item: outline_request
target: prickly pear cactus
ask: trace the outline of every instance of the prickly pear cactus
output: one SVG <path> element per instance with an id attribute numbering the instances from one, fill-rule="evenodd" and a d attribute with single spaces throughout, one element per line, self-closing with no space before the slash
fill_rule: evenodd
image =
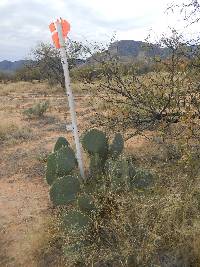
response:
<path id="1" fill-rule="evenodd" d="M 55 146 L 54 147 L 54 152 L 58 151 L 59 150 L 63 147 L 69 146 L 69 142 L 65 139 L 67 138 L 61 137 L 59 137 L 56 142 Z"/>
<path id="2" fill-rule="evenodd" d="M 91 213 L 91 212 L 96 210 L 93 200 L 93 198 L 89 195 L 85 195 L 87 194 L 80 196 L 78 199 L 78 205 L 80 210 L 84 213 Z"/>
<path id="3" fill-rule="evenodd" d="M 56 168 L 57 170 L 56 163 L 56 155 L 57 154 L 53 153 L 49 155 L 47 159 L 47 163 L 46 176 L 46 180 L 49 185 L 51 185 L 56 179 L 57 178 L 56 173 Z"/>
<path id="4" fill-rule="evenodd" d="M 103 132 L 96 129 L 93 129 L 85 133 L 82 139 L 82 144 L 84 149 L 90 154 L 98 154 L 103 155 L 105 156 L 108 152 L 108 141 L 106 136 Z"/>
<path id="5" fill-rule="evenodd" d="M 150 188 L 154 185 L 154 178 L 153 174 L 149 171 L 144 169 L 138 169 L 137 168 L 136 173 L 131 179 L 130 177 L 130 189 L 136 188 L 136 189 L 140 190 L 144 190 Z"/>
<path id="6" fill-rule="evenodd" d="M 63 248 L 63 252 L 64 254 L 67 258 L 72 257 L 72 262 L 74 259 L 74 255 L 77 255 L 77 252 L 81 254 L 81 252 L 86 245 L 87 247 L 87 242 L 85 240 L 81 240 L 81 241 L 67 245 Z M 82 256 L 78 257 L 77 261 L 81 261 L 81 257 Z"/>
<path id="7" fill-rule="evenodd" d="M 93 177 L 88 177 L 88 178 L 84 183 L 84 193 L 88 194 L 92 194 L 96 191 L 97 191 L 98 186 L 99 188 L 99 183 L 97 182 L 100 182 L 97 177 L 95 177 L 91 176 Z"/>
<path id="8" fill-rule="evenodd" d="M 70 228 L 76 230 L 76 231 L 80 231 L 86 229 L 89 225 L 91 221 L 91 219 L 86 215 L 80 212 L 81 211 L 71 210 L 73 211 L 69 211 L 66 215 L 63 216 L 63 220 L 64 226 L 66 229 Z"/>
<path id="9" fill-rule="evenodd" d="M 132 180 L 135 176 L 136 174 L 136 168 L 132 162 L 129 162 L 128 165 L 128 170 L 129 174 L 128 174 L 130 179 Z"/>
<path id="10" fill-rule="evenodd" d="M 76 167 L 77 163 L 77 162 L 74 151 L 69 147 L 63 147 L 58 151 L 57 152 L 57 174 L 60 178 L 61 177 L 65 175 L 70 174 L 71 171 Z"/>
<path id="11" fill-rule="evenodd" d="M 138 266 L 137 262 L 137 258 L 136 255 L 129 255 L 126 261 L 126 266 L 129 267 Z"/>
<path id="12" fill-rule="evenodd" d="M 116 157 L 119 156 L 122 152 L 124 148 L 124 141 L 122 135 L 119 133 L 117 133 L 114 138 L 112 144 L 111 143 L 109 151 L 112 157 Z"/>
<path id="13" fill-rule="evenodd" d="M 72 203 L 76 200 L 77 194 L 80 190 L 80 184 L 78 178 L 75 176 L 68 175 L 61 178 L 58 178 L 52 185 L 50 189 L 50 198 L 54 205 L 63 205 Z"/>
<path id="14" fill-rule="evenodd" d="M 124 189 L 126 185 L 128 176 L 129 174 L 129 167 L 128 163 L 126 159 L 115 160 L 111 159 L 106 162 L 107 175 L 108 175 L 110 179 L 111 189 L 113 190 Z"/>
<path id="15" fill-rule="evenodd" d="M 104 165 L 104 160 L 99 154 L 95 153 L 95 154 L 90 155 L 90 163 L 89 170 L 90 168 L 90 173 L 92 176 L 96 176 L 97 174 L 97 176 L 102 173 Z"/>

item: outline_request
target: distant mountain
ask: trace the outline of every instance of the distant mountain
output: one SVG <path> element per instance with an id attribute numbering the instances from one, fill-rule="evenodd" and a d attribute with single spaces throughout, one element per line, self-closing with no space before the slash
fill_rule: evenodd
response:
<path id="1" fill-rule="evenodd" d="M 168 48 L 162 48 L 155 44 L 150 45 L 146 42 L 130 40 L 120 40 L 122 41 L 117 41 L 111 44 L 108 48 L 109 54 L 113 55 L 118 57 L 120 61 L 125 62 L 131 62 L 135 60 L 146 60 L 154 56 L 159 56 L 163 58 L 167 57 L 170 53 Z M 86 60 L 86 64 L 94 64 L 98 62 L 98 60 L 105 59 L 107 58 L 106 53 L 104 53 L 104 52 L 100 54 L 96 54 L 92 56 Z"/>
<path id="2" fill-rule="evenodd" d="M 0 64 L 0 72 L 12 73 L 24 66 L 24 65 L 30 61 L 27 60 L 23 60 L 13 61 L 15 62 L 5 60 L 3 61 L 1 61 Z"/>
<path id="3" fill-rule="evenodd" d="M 0 62 L 0 74 L 1 72 L 6 73 L 11 73 L 11 74 L 15 72 L 17 70 L 21 68 L 26 65 L 27 65 L 32 61 L 27 60 L 23 60 L 15 61 L 14 62 L 5 60 Z M 86 62 L 84 61 L 86 60 L 78 59 L 77 59 L 76 62 L 77 66 L 81 65 Z"/>
<path id="4" fill-rule="evenodd" d="M 112 55 L 117 55 L 120 59 L 121 60 L 126 62 L 131 61 L 134 59 L 142 59 L 146 58 L 151 57 L 154 55 L 158 55 L 162 57 L 166 57 L 169 53 L 168 49 L 164 48 L 160 48 L 160 47 L 156 45 L 152 45 L 153 50 L 149 48 L 147 43 L 146 42 L 130 40 L 120 40 L 122 41 L 117 41 L 111 44 L 109 48 L 108 49 Z M 0 62 L 0 72 L 8 72 L 12 73 L 19 69 L 24 65 L 30 61 L 25 60 L 21 60 L 12 62 L 10 61 L 5 60 Z M 86 64 L 90 64 L 94 63 L 95 60 L 94 60 L 93 56 L 86 60 Z M 77 61 L 77 66 L 84 64 L 85 60 L 79 59 Z M 103 53 L 101 56 L 104 57 Z"/>
<path id="5" fill-rule="evenodd" d="M 163 57 L 165 57 L 169 55 L 169 50 L 166 48 L 162 48 L 155 44 L 153 44 L 149 45 L 148 43 L 140 41 L 128 40 L 120 40 L 122 41 L 117 41 L 111 44 L 109 48 L 109 51 L 113 54 L 118 56 L 122 59 L 143 59 L 146 57 L 151 57 L 157 55 Z"/>

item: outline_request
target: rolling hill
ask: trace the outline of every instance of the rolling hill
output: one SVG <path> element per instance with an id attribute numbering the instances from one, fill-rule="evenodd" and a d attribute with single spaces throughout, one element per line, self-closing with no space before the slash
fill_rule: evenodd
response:
<path id="1" fill-rule="evenodd" d="M 12 62 L 13 61 L 3 60 L 5 61 L 1 61 L 0 64 L 0 72 L 12 73 L 16 71 L 18 69 L 19 69 L 29 61 L 27 60 L 20 60 Z"/>
<path id="2" fill-rule="evenodd" d="M 108 48 L 112 54 L 119 56 L 119 58 L 123 61 L 128 61 L 134 59 L 141 59 L 145 57 L 151 57 L 153 52 L 154 53 L 157 55 L 163 56 L 167 56 L 169 51 L 165 48 L 161 48 L 153 44 L 153 48 L 154 52 L 151 49 L 147 48 L 147 43 L 141 41 L 127 40 L 120 40 L 122 41 L 117 41 L 111 44 L 109 48 Z M 21 68 L 25 64 L 29 61 L 25 60 L 21 60 L 12 62 L 12 61 L 5 60 L 0 62 L 0 72 L 5 72 L 12 73 Z M 80 60 L 78 62 L 77 60 L 77 65 L 81 65 L 85 61 Z M 87 62 L 88 64 L 92 63 L 91 57 Z"/>

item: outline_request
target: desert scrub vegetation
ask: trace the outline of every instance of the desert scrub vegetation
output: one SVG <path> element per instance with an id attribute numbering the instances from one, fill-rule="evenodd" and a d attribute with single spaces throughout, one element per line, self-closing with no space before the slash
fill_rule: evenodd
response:
<path id="1" fill-rule="evenodd" d="M 153 71 L 145 74 L 138 73 L 133 66 L 128 68 L 126 74 L 119 60 L 108 54 L 107 59 L 103 58 L 100 78 L 89 76 L 89 84 L 98 83 L 92 96 L 104 101 L 98 107 L 99 115 L 93 120 L 110 135 L 114 132 L 120 130 L 124 132 L 127 138 L 148 131 L 154 133 L 154 141 L 157 140 L 160 146 L 162 156 L 152 158 L 151 151 L 149 157 L 136 159 L 134 155 L 134 146 L 129 156 L 123 152 L 123 140 L 121 134 L 116 134 L 113 141 L 109 142 L 107 136 L 102 132 L 96 129 L 86 132 L 82 138 L 82 144 L 90 160 L 87 178 L 84 182 L 78 175 L 75 155 L 68 142 L 64 138 L 59 138 L 52 154 L 48 157 L 46 178 L 50 188 L 50 197 L 59 221 L 58 232 L 62 233 L 59 237 L 60 247 L 66 266 L 145 266 L 176 266 L 195 267 L 200 265 L 199 247 L 200 241 L 199 229 L 200 225 L 199 216 L 199 181 L 200 175 L 199 152 L 199 112 L 198 71 L 193 65 L 194 61 L 188 61 L 188 46 L 174 30 L 171 38 L 163 38 L 160 44 L 169 48 L 168 58 L 162 58 L 152 57 L 155 63 Z"/>
<path id="2" fill-rule="evenodd" d="M 86 180 L 82 180 L 78 173 L 75 155 L 68 141 L 61 136 L 57 141 L 53 151 L 49 156 L 47 160 L 46 180 L 50 187 L 50 198 L 53 204 L 57 222 L 53 227 L 55 235 L 49 238 L 49 246 L 57 238 L 57 242 L 53 245 L 59 247 L 60 255 L 66 266 L 169 266 L 199 266 L 200 262 L 199 249 L 200 240 L 199 229 L 200 225 L 199 216 L 199 185 L 200 165 L 197 160 L 195 164 L 195 171 L 190 172 L 194 167 L 194 155 L 188 152 L 189 158 L 171 158 L 155 164 L 149 164 L 149 168 L 144 167 L 148 165 L 135 160 L 131 155 L 127 156 L 123 152 L 124 142 L 122 136 L 117 133 L 111 143 L 104 133 L 96 129 L 92 129 L 82 135 L 82 144 L 89 158 L 89 165 Z"/>
<path id="3" fill-rule="evenodd" d="M 158 56 L 154 45 L 149 43 L 145 49 L 152 55 L 147 60 L 154 66 L 151 72 L 144 74 L 138 73 L 136 62 L 126 68 L 117 56 L 109 52 L 109 50 L 104 51 L 104 58 L 97 58 L 98 66 L 101 65 L 101 77 L 98 82 L 95 92 L 91 90 L 92 98 L 105 102 L 108 108 L 100 111 L 97 110 L 97 115 L 95 119 L 97 126 L 103 127 L 107 130 L 113 131 L 113 129 L 127 132 L 129 129 L 133 135 L 146 130 L 154 130 L 162 124 L 172 124 L 178 122 L 190 112 L 193 113 L 193 118 L 198 118 L 199 114 L 199 73 L 197 68 L 199 57 L 199 46 L 190 46 L 177 31 L 172 30 L 171 37 L 162 37 L 158 43 L 158 47 L 165 48 L 166 55 L 162 56 Z M 96 82 L 96 78 L 88 80 L 88 86 Z"/>
<path id="4" fill-rule="evenodd" d="M 78 263 L 82 258 L 80 252 L 86 253 L 83 264 L 94 260 L 89 257 L 89 252 L 96 243 L 97 247 L 101 244 L 103 249 L 104 245 L 107 247 L 110 241 L 115 246 L 117 236 L 109 228 L 105 229 L 99 224 L 103 224 L 103 220 L 107 220 L 112 210 L 112 201 L 118 210 L 120 204 L 115 201 L 112 193 L 117 192 L 119 195 L 121 186 L 131 188 L 135 186 L 139 188 L 142 186 L 147 187 L 151 187 L 153 180 L 153 176 L 147 172 L 139 170 L 135 170 L 130 162 L 123 160 L 116 161 L 123 149 L 123 140 L 121 134 L 117 134 L 109 148 L 107 138 L 103 132 L 93 129 L 85 134 L 82 141 L 84 147 L 90 155 L 90 171 L 88 180 L 81 182 L 76 173 L 74 172 L 77 166 L 75 155 L 67 140 L 61 137 L 58 140 L 54 148 L 54 153 L 49 156 L 47 163 L 47 171 L 46 176 L 47 182 L 51 185 L 50 192 L 50 197 L 54 205 L 59 206 L 67 206 L 74 203 L 73 209 L 63 209 L 60 213 L 61 227 L 66 235 L 63 242 L 67 242 L 63 247 L 63 252 L 66 256 L 67 264 Z M 137 179 L 133 182 L 131 178 L 136 171 Z M 118 174 L 116 176 L 111 176 L 112 171 Z M 112 192 L 107 192 L 106 186 Z M 114 248 L 110 246 L 111 252 Z M 108 178 L 104 179 L 107 173 Z M 121 179 L 124 173 L 124 179 Z M 97 243 L 95 240 L 100 240 Z"/>
<path id="5" fill-rule="evenodd" d="M 31 81 L 35 80 L 42 81 L 47 81 L 51 87 L 59 84 L 62 88 L 62 92 L 65 87 L 65 82 L 64 77 L 59 51 L 51 45 L 43 43 L 40 43 L 36 48 L 32 50 L 31 58 L 27 64 L 20 70 L 18 70 L 14 78 L 19 81 Z M 69 64 L 69 68 L 70 70 L 82 62 L 84 62 L 83 58 L 85 58 L 85 51 L 84 46 L 80 43 L 76 41 L 69 40 L 66 46 L 67 55 Z"/>
<path id="6" fill-rule="evenodd" d="M 28 96 L 28 94 L 34 94 L 32 95 L 39 94 L 43 95 L 56 94 L 61 94 L 63 93 L 63 89 L 58 85 L 50 86 L 47 81 L 38 82 L 38 80 L 32 81 L 34 82 L 26 81 L 15 81 L 9 80 L 6 84 L 0 83 L 0 95 L 2 96 L 6 96 L 10 94 L 23 94 Z"/>
<path id="7" fill-rule="evenodd" d="M 47 99 L 46 101 L 40 102 L 39 102 L 35 104 L 31 107 L 23 111 L 23 115 L 27 117 L 28 118 L 40 118 L 44 116 L 44 115 L 47 111 L 49 107 L 49 102 Z"/>
<path id="8" fill-rule="evenodd" d="M 1 119 L 0 124 L 0 142 L 13 142 L 18 140 L 22 140 L 31 139 L 33 135 L 31 129 L 19 122 L 19 123 L 13 120 L 14 121 L 7 119 Z"/>

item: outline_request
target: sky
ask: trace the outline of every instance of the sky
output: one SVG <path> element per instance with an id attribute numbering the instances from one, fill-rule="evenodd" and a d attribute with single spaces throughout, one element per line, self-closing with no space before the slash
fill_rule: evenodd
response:
<path id="1" fill-rule="evenodd" d="M 41 42 L 51 42 L 51 35 L 48 26 L 51 22 L 61 17 L 69 21 L 71 25 L 71 31 L 69 35 L 71 39 L 84 42 L 87 40 L 92 42 L 95 41 L 107 43 L 115 33 L 117 40 L 144 40 L 151 30 L 154 36 L 158 36 L 163 32 L 167 31 L 168 26 L 175 26 L 181 29 L 183 26 L 179 15 L 171 13 L 167 15 L 165 11 L 168 5 L 172 1 L 168 0 L 77 0 L 0 0 L 0 61 L 5 60 L 17 60 L 27 58 L 30 54 L 31 49 Z M 174 0 L 177 4 L 183 2 L 183 0 Z"/>

